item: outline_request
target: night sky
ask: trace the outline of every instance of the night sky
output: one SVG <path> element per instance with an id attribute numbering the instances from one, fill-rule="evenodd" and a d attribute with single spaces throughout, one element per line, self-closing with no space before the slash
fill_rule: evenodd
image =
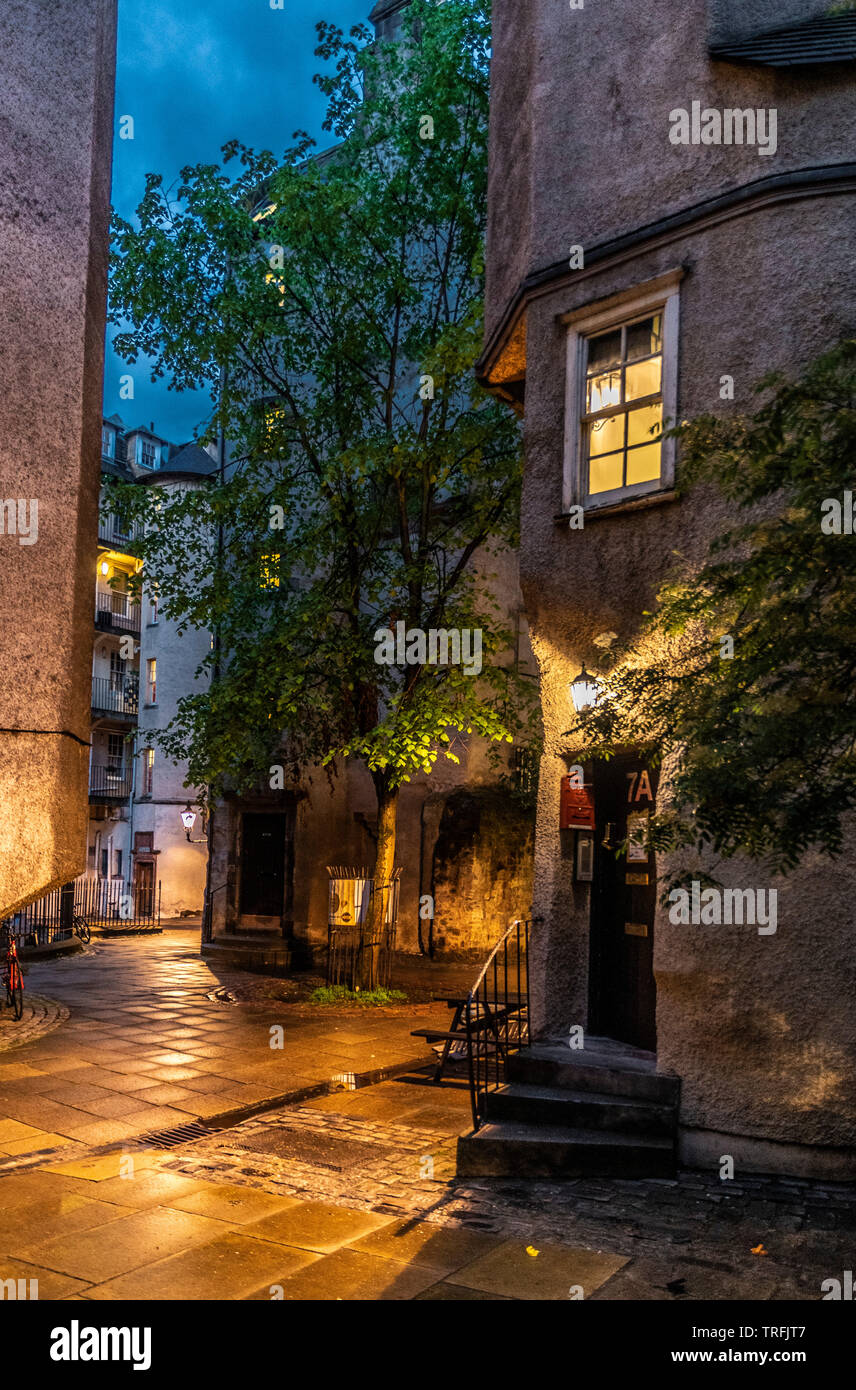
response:
<path id="1" fill-rule="evenodd" d="M 348 31 L 354 23 L 365 23 L 375 0 L 285 0 L 284 10 L 271 10 L 269 0 L 120 0 L 112 202 L 122 216 L 131 217 L 143 193 L 146 172 L 161 172 L 168 188 L 186 163 L 219 162 L 221 145 L 233 137 L 252 147 L 283 152 L 296 128 L 306 129 L 323 146 L 334 139 L 321 130 L 325 102 L 311 78 L 321 65 L 314 55 L 316 21 L 327 18 Z M 119 400 L 119 375 L 130 370 L 111 350 L 115 328 L 108 327 L 105 373 L 105 414 L 119 413 L 127 426 L 154 423 L 157 432 L 176 443 L 190 439 L 210 408 L 207 396 L 171 393 L 164 380 L 152 385 L 142 360 L 133 368 L 135 400 Z M 134 119 L 134 140 L 118 139 L 118 118 L 130 114 Z"/>

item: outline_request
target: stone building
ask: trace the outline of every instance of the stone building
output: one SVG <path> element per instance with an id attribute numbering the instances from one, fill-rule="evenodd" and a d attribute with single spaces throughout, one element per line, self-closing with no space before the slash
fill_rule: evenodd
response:
<path id="1" fill-rule="evenodd" d="M 396 866 L 402 871 L 396 947 L 401 951 L 475 962 L 485 957 L 510 918 L 527 914 L 531 897 L 533 818 L 526 796 L 528 769 L 514 749 L 502 754 L 499 767 L 492 763 L 485 740 L 459 732 L 453 741 L 458 764 L 441 758 L 430 775 L 419 774 L 401 789 L 397 820 Z M 212 906 L 209 951 L 240 951 L 240 958 L 277 965 L 322 963 L 327 946 L 329 865 L 371 868 L 374 861 L 377 808 L 373 779 L 362 764 L 351 759 L 332 772 L 316 766 L 303 769 L 298 784 L 285 790 L 227 797 L 215 807 L 212 818 L 211 859 Z M 508 657 L 535 678 L 517 578 L 516 555 L 507 553 L 490 559 L 491 585 L 517 633 L 517 650 Z"/>
<path id="2" fill-rule="evenodd" d="M 98 902 L 105 916 L 151 914 L 159 901 L 163 917 L 202 912 L 208 846 L 197 830 L 189 843 L 180 817 L 190 795 L 184 785 L 186 766 L 170 762 L 146 735 L 164 729 L 174 716 L 179 698 L 193 691 L 197 668 L 210 648 L 210 634 L 194 631 L 179 635 L 173 622 L 161 612 L 156 590 L 143 579 L 140 593 L 132 583 L 142 568 L 132 530 L 124 518 L 101 507 L 99 515 L 92 668 L 87 876 L 99 884 Z M 164 488 L 200 486 L 217 467 L 210 454 L 193 443 L 176 446 L 143 425 L 127 429 L 116 413 L 102 424 L 102 477 Z"/>
<path id="3" fill-rule="evenodd" d="M 93 572 L 95 560 L 115 54 L 116 0 L 55 0 L 48 15 L 43 0 L 19 0 L 0 9 L 0 502 L 0 916 L 79 875 L 85 865 Z"/>
<path id="4" fill-rule="evenodd" d="M 680 1079 L 679 1153 L 686 1162 L 710 1165 L 731 1154 L 739 1167 L 856 1177 L 856 1028 L 853 909 L 856 880 L 852 852 L 831 863 L 808 858 L 778 889 L 778 930 L 764 936 L 749 926 L 675 927 L 658 901 L 657 880 L 669 866 L 637 853 L 615 865 L 630 815 L 644 815 L 656 804 L 657 780 L 633 756 L 585 771 L 594 787 L 595 834 L 563 828 L 562 779 L 577 760 L 569 686 L 582 667 L 597 671 L 598 639 L 630 638 L 678 552 L 696 560 L 725 519 L 723 504 L 692 493 L 678 501 L 673 485 L 681 460 L 649 431 L 664 417 L 686 419 L 709 410 L 752 410 L 752 386 L 774 368 L 792 375 L 854 329 L 856 213 L 852 134 L 856 120 L 856 14 L 829 14 L 827 0 L 692 0 L 664 7 L 649 0 L 586 0 L 578 6 L 543 0 L 494 0 L 487 326 L 481 376 L 525 418 L 526 476 L 522 508 L 521 584 L 540 673 L 546 742 L 539 783 L 534 910 L 542 919 L 532 950 L 532 1011 L 541 1039 L 567 1037 L 575 1025 L 606 1039 L 616 1074 L 633 1066 Z M 770 888 L 762 866 L 732 863 L 725 869 L 727 886 Z M 724 403 L 721 385 L 734 381 L 734 405 Z"/>

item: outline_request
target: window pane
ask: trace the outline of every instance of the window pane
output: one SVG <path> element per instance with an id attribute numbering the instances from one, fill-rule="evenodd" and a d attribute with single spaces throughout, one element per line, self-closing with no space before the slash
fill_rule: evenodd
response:
<path id="1" fill-rule="evenodd" d="M 662 425 L 662 404 L 657 404 L 631 411 L 628 416 L 628 446 L 644 444 L 650 444 L 656 436 L 650 431 L 655 430 L 658 436 Z"/>
<path id="2" fill-rule="evenodd" d="M 661 386 L 661 375 L 662 357 L 655 357 L 645 361 L 626 367 L 626 400 L 632 400 L 659 393 Z"/>
<path id="3" fill-rule="evenodd" d="M 661 444 L 657 443 L 630 450 L 627 455 L 627 485 L 659 480 L 660 476 L 661 450 Z"/>
<path id="4" fill-rule="evenodd" d="M 623 484 L 623 453 L 618 453 L 599 458 L 590 459 L 589 476 L 589 490 L 592 495 L 621 488 Z"/>
<path id="5" fill-rule="evenodd" d="M 620 328 L 588 339 L 588 371 L 601 370 L 607 367 L 618 364 L 621 360 L 621 345 L 622 335 Z"/>
<path id="6" fill-rule="evenodd" d="M 592 423 L 590 427 L 590 454 L 594 456 L 609 453 L 623 448 L 624 442 L 625 414 L 621 413 Z"/>
<path id="7" fill-rule="evenodd" d="M 587 413 L 594 413 L 602 409 L 618 405 L 621 401 L 621 371 L 615 371 L 602 374 L 589 379 L 587 385 Z"/>
<path id="8" fill-rule="evenodd" d="M 657 315 L 627 327 L 627 337 L 626 360 L 632 361 L 655 354 L 660 353 L 662 349 L 661 334 L 661 315 Z"/>

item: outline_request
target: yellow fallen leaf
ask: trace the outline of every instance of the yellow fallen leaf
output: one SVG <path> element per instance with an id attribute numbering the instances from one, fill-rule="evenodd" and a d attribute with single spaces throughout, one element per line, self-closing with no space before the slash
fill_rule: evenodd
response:
<path id="1" fill-rule="evenodd" d="M 526 1248 L 526 1252 L 529 1256 L 533 1257 L 537 1257 L 540 1252 L 531 1245 Z"/>
<path id="2" fill-rule="evenodd" d="M 757 1246 L 753 1247 L 751 1253 L 758 1255 L 767 1255 L 768 1253 L 765 1249 L 762 1243 Z"/>

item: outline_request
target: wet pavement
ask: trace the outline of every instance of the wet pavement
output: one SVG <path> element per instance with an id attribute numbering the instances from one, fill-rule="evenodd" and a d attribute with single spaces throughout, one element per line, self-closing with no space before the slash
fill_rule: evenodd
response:
<path id="1" fill-rule="evenodd" d="M 470 1128 L 469 1091 L 459 1070 L 434 1087 L 431 1069 L 416 1069 L 377 1084 L 269 1106 L 271 1097 L 319 1083 L 353 1087 L 354 1076 L 425 1052 L 409 1031 L 431 1017 L 445 1023 L 446 1009 L 429 1005 L 345 1016 L 275 999 L 276 986 L 202 963 L 192 934 L 175 930 L 162 937 L 99 943 L 88 955 L 30 969 L 27 988 L 69 1014 L 49 1032 L 0 1055 L 0 1279 L 26 1281 L 42 1300 L 526 1300 L 819 1300 L 823 1282 L 855 1267 L 856 1186 L 737 1174 L 733 1182 L 693 1169 L 670 1179 L 635 1181 L 579 1179 L 562 1182 L 455 1178 L 455 1140 Z M 231 1108 L 237 1113 L 257 1104 L 269 1107 L 191 1142 L 141 1141 L 139 1134 Z M 235 1006 L 207 998 L 224 988 L 246 1001 Z M 271 1029 L 284 1028 L 283 1048 L 271 1048 Z"/>
<path id="2" fill-rule="evenodd" d="M 198 936 L 191 930 L 166 930 L 162 935 L 98 941 L 81 954 L 28 965 L 24 998 L 40 1002 L 18 1025 L 4 1018 L 3 1033 L 18 1045 L 0 1053 L 0 1161 L 71 1144 L 102 1145 L 239 1110 L 351 1074 L 391 1066 L 433 1055 L 421 1040 L 409 1037 L 412 1028 L 435 1022 L 445 1027 L 449 1012 L 441 1005 L 422 1004 L 409 1009 L 340 1012 L 292 1004 L 268 997 L 270 980 L 260 980 L 257 990 L 250 976 L 206 963 L 198 954 Z M 207 997 L 219 988 L 249 995 L 248 1002 L 235 1004 Z"/>

